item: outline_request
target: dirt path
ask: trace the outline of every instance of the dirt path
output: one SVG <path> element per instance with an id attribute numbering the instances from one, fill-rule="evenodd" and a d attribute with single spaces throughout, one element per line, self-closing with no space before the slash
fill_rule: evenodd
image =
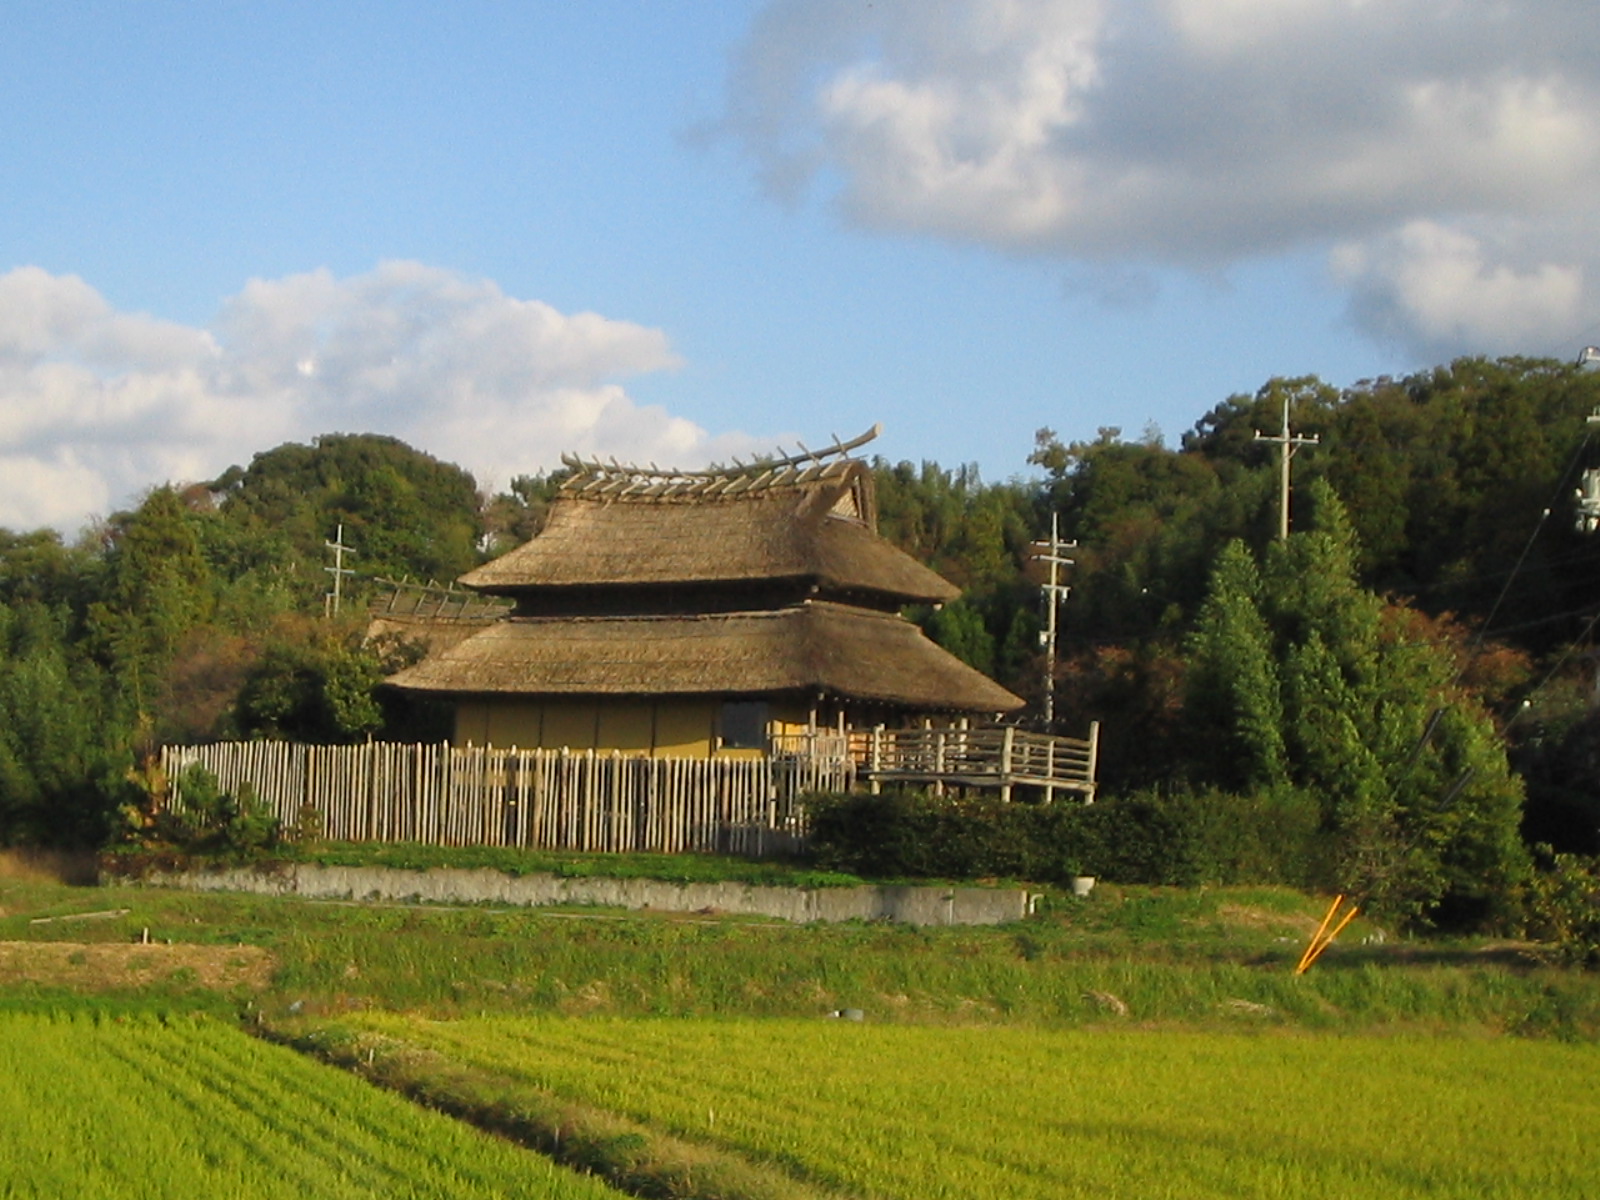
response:
<path id="1" fill-rule="evenodd" d="M 211 989 L 266 988 L 275 964 L 270 954 L 260 947 L 244 945 L 226 946 L 102 943 L 36 942 L 0 942 L 0 984 L 27 983 L 92 990 L 146 986 L 163 982 L 193 985 Z"/>

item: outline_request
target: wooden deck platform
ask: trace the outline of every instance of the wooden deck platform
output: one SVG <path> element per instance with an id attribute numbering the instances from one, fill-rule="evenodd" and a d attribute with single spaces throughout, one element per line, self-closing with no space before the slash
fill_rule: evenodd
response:
<path id="1" fill-rule="evenodd" d="M 1017 786 L 1041 788 L 1049 801 L 1057 790 L 1072 793 L 1091 803 L 1095 795 L 1099 723 L 1091 723 L 1088 738 L 1080 739 L 1041 734 L 1010 726 L 929 728 L 894 730 L 886 728 L 800 735 L 774 740 L 774 754 L 848 759 L 856 777 L 878 792 L 884 784 L 924 784 L 941 793 L 946 788 L 998 789 L 1008 801 Z"/>

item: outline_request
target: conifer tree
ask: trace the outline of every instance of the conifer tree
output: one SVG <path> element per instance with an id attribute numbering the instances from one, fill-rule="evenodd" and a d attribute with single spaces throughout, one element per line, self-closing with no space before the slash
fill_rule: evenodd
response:
<path id="1" fill-rule="evenodd" d="M 1202 773 L 1216 784 L 1242 791 L 1269 789 L 1286 781 L 1281 684 L 1271 642 L 1271 632 L 1261 614 L 1259 600 L 1261 581 L 1255 562 L 1241 541 L 1225 546 L 1214 570 L 1210 591 L 1189 644 L 1191 659 L 1186 710 L 1191 716 L 1192 749 Z"/>
<path id="2" fill-rule="evenodd" d="M 1332 882 L 1395 916 L 1480 922 L 1510 908 L 1510 893 L 1528 868 L 1517 832 L 1522 792 L 1487 712 L 1458 683 L 1456 665 L 1447 649 L 1406 641 L 1402 613 L 1356 583 L 1357 541 L 1333 489 L 1320 482 L 1310 488 L 1311 527 L 1269 547 L 1261 572 L 1242 543 L 1234 542 L 1220 556 L 1190 644 L 1191 660 L 1186 716 L 1196 747 L 1195 772 L 1205 781 L 1241 791 L 1263 791 L 1287 782 L 1315 797 L 1338 857 L 1327 865 Z"/>

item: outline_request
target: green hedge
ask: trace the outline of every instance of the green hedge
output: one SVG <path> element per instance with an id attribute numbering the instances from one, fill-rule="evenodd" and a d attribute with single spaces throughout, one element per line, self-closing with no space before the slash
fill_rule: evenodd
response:
<path id="1" fill-rule="evenodd" d="M 819 795 L 810 799 L 811 848 L 817 867 L 877 878 L 1008 878 L 1063 885 L 1076 875 L 1092 875 L 1117 883 L 1191 886 L 1199 884 L 1280 883 L 1304 886 L 1320 883 L 1326 857 L 1315 798 L 1294 791 L 1258 796 L 1237 796 L 1222 792 L 1140 793 L 1087 805 L 1067 800 L 1051 804 L 1003 803 L 994 798 L 956 799 L 894 790 L 877 796 L 860 793 Z"/>
<path id="2" fill-rule="evenodd" d="M 1600 857 L 1555 853 L 1547 843 L 1534 846 L 1540 870 L 1535 873 L 1527 889 L 1526 904 L 1529 934 L 1552 946 L 1560 957 L 1571 964 L 1600 969 Z"/>

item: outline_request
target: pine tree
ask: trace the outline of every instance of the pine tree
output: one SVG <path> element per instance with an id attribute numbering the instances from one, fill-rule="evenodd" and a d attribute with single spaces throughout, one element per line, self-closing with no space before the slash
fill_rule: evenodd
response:
<path id="1" fill-rule="evenodd" d="M 1281 683 L 1273 652 L 1270 630 L 1260 611 L 1261 579 L 1255 563 L 1242 541 L 1226 545 L 1216 564 L 1210 589 L 1189 644 L 1191 660 L 1187 686 L 1186 711 L 1191 715 L 1192 747 L 1207 779 L 1238 791 L 1267 790 L 1286 781 Z"/>
<path id="2" fill-rule="evenodd" d="M 1263 791 L 1287 783 L 1317 797 L 1338 858 L 1327 866 L 1338 885 L 1392 915 L 1480 923 L 1509 908 L 1509 896 L 1528 868 L 1518 834 L 1522 792 L 1486 710 L 1460 686 L 1449 650 L 1407 641 L 1405 615 L 1356 583 L 1356 537 L 1333 489 L 1317 481 L 1309 490 L 1311 527 L 1270 548 L 1261 572 L 1242 543 L 1233 543 L 1220 556 L 1190 644 L 1191 661 L 1186 710 L 1199 778 L 1238 791 Z"/>

